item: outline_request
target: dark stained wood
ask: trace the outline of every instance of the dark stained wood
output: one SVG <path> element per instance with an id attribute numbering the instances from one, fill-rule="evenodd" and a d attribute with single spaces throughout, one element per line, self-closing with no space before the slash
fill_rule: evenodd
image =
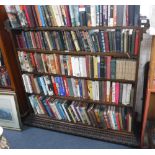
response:
<path id="1" fill-rule="evenodd" d="M 135 56 L 131 56 L 127 53 L 119 52 L 121 53 L 117 52 L 113 51 L 114 52 L 102 52 L 104 53 L 100 52 L 91 52 L 79 51 L 81 52 L 73 51 L 61 51 L 53 50 L 53 51 L 42 49 L 33 49 L 21 48 L 17 48 L 17 51 L 25 51 L 31 53 L 39 53 L 54 54 L 69 55 L 84 56 L 88 55 L 95 56 L 109 56 L 121 58 L 132 59 L 137 59 L 137 57 Z"/>
<path id="2" fill-rule="evenodd" d="M 13 41 L 14 39 L 9 37 L 10 35 L 10 34 L 5 28 L 4 23 L 8 18 L 4 8 L 5 7 L 1 5 L 0 8 L 0 46 L 2 50 L 2 53 L 6 67 L 7 70 L 11 81 L 11 89 L 14 90 L 17 96 L 18 104 L 19 104 L 19 108 L 21 116 L 27 115 L 26 114 L 28 110 L 27 100 L 26 95 L 24 91 L 24 87 L 22 81 L 20 72 L 16 57 L 14 53 L 15 48 L 14 50 Z"/>
<path id="3" fill-rule="evenodd" d="M 29 74 L 40 75 L 41 76 L 42 75 L 57 76 L 65 77 L 70 78 L 83 79 L 87 80 L 100 81 L 110 81 L 115 82 L 126 83 L 130 83 L 134 85 L 135 83 L 136 82 L 131 80 L 117 79 L 113 79 L 101 78 L 97 78 L 83 77 L 79 77 L 68 75 L 57 74 L 49 73 L 45 73 L 35 72 L 37 71 L 33 72 L 21 71 L 21 72 L 25 74 Z"/>

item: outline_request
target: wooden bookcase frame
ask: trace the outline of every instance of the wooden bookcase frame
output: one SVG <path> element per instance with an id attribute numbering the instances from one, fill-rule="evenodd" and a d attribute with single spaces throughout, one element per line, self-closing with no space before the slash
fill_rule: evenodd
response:
<path id="1" fill-rule="evenodd" d="M 31 113 L 25 118 L 25 119 L 24 123 L 28 125 L 47 129 L 52 130 L 73 134 L 96 139 L 118 143 L 136 147 L 140 147 L 140 132 L 138 132 L 138 133 L 133 130 L 131 133 L 126 131 L 117 131 L 108 129 L 104 129 L 85 125 L 80 123 L 72 123 L 64 121 L 53 119 L 45 115 L 35 115 Z M 140 30 L 140 37 L 142 41 L 142 37 L 143 33 L 147 30 L 144 28 L 137 27 L 131 26 L 117 26 L 111 27 L 105 26 L 87 27 L 83 26 L 85 27 L 50 27 L 18 28 L 13 28 L 7 27 L 9 34 L 10 32 L 11 39 L 13 43 L 13 49 L 17 63 L 18 63 L 18 68 L 20 71 L 20 78 L 22 75 L 22 73 L 32 74 L 39 75 L 54 75 L 50 73 L 26 72 L 21 71 L 20 64 L 17 53 L 17 51 L 21 51 L 41 53 L 52 53 L 70 55 L 74 55 L 78 56 L 85 55 L 106 56 L 111 56 L 117 58 L 121 58 L 132 59 L 136 60 L 137 64 L 136 69 L 136 80 L 134 81 L 122 80 L 115 80 L 100 78 L 87 78 L 82 77 L 66 76 L 67 77 L 79 78 L 86 79 L 115 81 L 120 82 L 129 83 L 133 84 L 135 89 L 134 98 L 134 102 L 133 106 L 117 105 L 119 108 L 119 106 L 131 108 L 133 112 L 133 117 L 135 121 L 135 113 L 136 93 L 137 89 L 138 73 L 139 63 L 140 49 L 139 47 L 139 52 L 137 56 L 131 57 L 128 54 L 124 53 L 109 52 L 101 53 L 95 53 L 87 52 L 87 53 L 82 51 L 78 52 L 72 51 L 65 53 L 65 51 L 53 51 L 41 49 L 27 49 L 19 48 L 17 47 L 17 43 L 15 35 L 21 32 L 22 31 L 46 31 L 57 30 L 61 31 L 68 30 L 66 31 L 77 30 L 86 30 L 97 29 L 101 30 L 112 29 L 131 29 Z M 73 97 L 52 96 L 52 97 L 62 99 L 73 100 L 98 104 L 112 105 L 116 106 L 114 103 L 110 104 L 108 104 L 98 101 L 87 100 L 85 99 L 74 97 Z M 137 128 L 137 124 L 134 120 L 133 122 L 133 126 Z M 63 75 L 59 74 L 55 74 L 55 76 L 65 76 Z M 25 92 L 27 96 L 31 94 Z M 23 89 L 24 85 L 22 82 L 22 87 Z M 40 94 L 39 94 L 31 93 L 37 95 L 42 95 Z M 32 110 L 31 106 L 30 109 Z"/>

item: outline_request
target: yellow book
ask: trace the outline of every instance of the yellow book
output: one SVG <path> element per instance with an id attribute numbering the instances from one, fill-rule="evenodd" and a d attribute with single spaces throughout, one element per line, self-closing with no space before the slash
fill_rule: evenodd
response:
<path id="1" fill-rule="evenodd" d="M 94 78 L 98 78 L 98 60 L 96 56 L 93 56 L 93 60 L 94 74 Z"/>
<path id="2" fill-rule="evenodd" d="M 92 99 L 93 99 L 92 86 L 92 81 L 91 80 L 87 80 L 88 90 L 88 94 L 91 100 Z"/>
<path id="3" fill-rule="evenodd" d="M 71 31 L 72 38 L 76 49 L 76 51 L 80 51 L 80 49 L 79 45 L 76 35 L 77 34 L 73 31 Z"/>

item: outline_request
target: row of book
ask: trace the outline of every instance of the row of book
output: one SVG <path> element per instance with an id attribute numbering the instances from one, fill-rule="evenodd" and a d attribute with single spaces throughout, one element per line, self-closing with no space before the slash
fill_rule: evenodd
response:
<path id="1" fill-rule="evenodd" d="M 9 87 L 11 84 L 10 79 L 8 73 L 5 68 L 6 67 L 0 67 L 0 87 Z"/>
<path id="2" fill-rule="evenodd" d="M 109 56 L 102 57 L 98 56 L 89 56 L 91 55 L 83 56 L 75 56 L 65 55 L 51 54 L 29 53 L 22 51 L 18 51 L 18 55 L 21 66 L 22 71 L 33 72 L 45 73 L 49 73 L 56 74 L 73 76 L 80 77 L 101 78 L 114 79 L 135 80 L 136 68 L 136 62 L 135 60 L 123 59 L 116 59 Z"/>
<path id="3" fill-rule="evenodd" d="M 70 6 L 64 5 L 38 5 L 33 6 L 27 5 L 18 6 L 20 5 L 13 6 L 15 5 L 6 5 L 5 8 L 12 27 L 14 28 L 18 27 L 22 27 L 51 26 L 139 26 L 140 14 L 140 6 L 138 5 L 78 5 L 68 5 Z"/>
<path id="4" fill-rule="evenodd" d="M 31 95 L 29 98 L 30 103 L 33 109 L 35 114 L 46 114 L 54 119 L 67 121 L 68 122 L 76 123 L 80 123 L 106 129 L 121 130 L 125 130 L 129 132 L 133 131 L 132 130 L 132 115 L 130 110 L 124 107 L 123 108 L 119 107 L 109 106 L 109 107 L 102 105 L 97 105 L 79 102 L 73 101 L 64 100 L 51 98 L 52 97 L 45 97 L 41 96 Z"/>
<path id="5" fill-rule="evenodd" d="M 68 97 L 68 96 L 86 99 L 90 99 L 96 101 L 102 101 L 108 104 L 108 103 L 112 103 L 117 105 L 119 104 L 128 105 L 132 105 L 133 103 L 133 97 L 134 89 L 132 85 L 133 84 L 120 83 L 116 82 L 104 81 L 95 81 L 80 79 L 61 77 L 55 76 L 57 77 L 49 76 L 35 76 L 32 74 L 23 74 L 22 76 L 26 92 L 28 93 L 41 94 L 48 95 L 52 96 L 52 95 Z"/>
<path id="6" fill-rule="evenodd" d="M 20 34 L 16 35 L 17 42 L 19 48 L 38 49 L 54 50 L 63 51 L 65 50 L 70 51 L 76 51 L 97 52 L 121 52 L 128 53 L 131 55 L 137 55 L 139 51 L 140 41 L 140 32 L 139 30 L 129 29 L 112 29 L 101 31 L 98 29 L 93 29 L 95 30 L 82 31 L 78 30 L 74 31 L 36 31 L 38 32 L 30 31 L 22 31 Z"/>

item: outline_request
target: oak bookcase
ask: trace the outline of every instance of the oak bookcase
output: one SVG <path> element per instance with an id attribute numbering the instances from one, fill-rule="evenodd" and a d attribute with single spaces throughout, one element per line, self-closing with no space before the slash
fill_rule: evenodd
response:
<path id="1" fill-rule="evenodd" d="M 91 103 L 98 104 L 103 104 L 107 106 L 111 105 L 116 106 L 123 106 L 131 109 L 132 110 L 133 120 L 133 128 L 132 132 L 122 131 L 117 131 L 110 129 L 104 129 L 85 125 L 81 123 L 72 123 L 64 121 L 57 120 L 51 118 L 46 115 L 34 115 L 30 106 L 30 113 L 25 118 L 24 123 L 27 125 L 58 131 L 91 138 L 122 144 L 136 147 L 140 146 L 140 130 L 138 130 L 138 126 L 136 121 L 135 109 L 136 97 L 138 77 L 139 60 L 140 54 L 140 48 L 137 56 L 130 56 L 129 54 L 125 53 L 119 53 L 114 51 L 112 52 L 99 53 L 99 52 L 94 53 L 81 51 L 79 52 L 72 51 L 68 52 L 62 51 L 53 51 L 41 49 L 28 49 L 18 48 L 16 39 L 15 35 L 23 31 L 48 31 L 57 30 L 61 31 L 68 30 L 66 31 L 77 30 L 86 30 L 97 29 L 101 30 L 112 29 L 131 29 L 140 30 L 140 37 L 142 41 L 143 32 L 144 34 L 146 30 L 145 28 L 144 28 L 132 26 L 118 26 L 110 27 L 106 26 L 86 27 L 87 26 L 79 27 L 40 27 L 28 28 L 30 27 L 22 28 L 11 28 L 7 25 L 7 29 L 10 34 L 11 39 L 13 43 L 13 51 L 15 55 L 15 60 L 18 64 L 18 69 L 20 70 L 19 75 L 20 79 L 21 78 L 23 73 L 25 73 L 29 74 L 30 72 L 23 72 L 20 68 L 20 63 L 18 59 L 17 51 L 21 51 L 43 53 L 48 53 L 55 54 L 83 56 L 83 55 L 102 56 L 111 56 L 115 58 L 119 58 L 132 59 L 136 60 L 137 63 L 136 68 L 136 76 L 135 81 L 125 80 L 117 80 L 101 78 L 93 78 L 79 77 L 69 76 L 58 74 L 45 73 L 31 72 L 32 73 L 30 74 L 39 75 L 43 75 L 62 76 L 71 77 L 81 79 L 101 80 L 105 81 L 107 80 L 111 81 L 127 83 L 131 83 L 134 87 L 135 91 L 134 92 L 134 103 L 132 106 L 118 105 L 120 104 L 117 105 L 113 103 L 109 103 L 98 101 L 89 100 L 81 98 L 73 97 L 52 96 L 53 98 L 62 99 L 72 100 Z M 31 94 L 24 92 L 27 96 L 31 95 Z M 32 94 L 36 95 L 40 95 L 42 94 L 38 94 L 32 93 Z M 23 89 L 24 85 L 22 82 L 22 87 Z"/>

